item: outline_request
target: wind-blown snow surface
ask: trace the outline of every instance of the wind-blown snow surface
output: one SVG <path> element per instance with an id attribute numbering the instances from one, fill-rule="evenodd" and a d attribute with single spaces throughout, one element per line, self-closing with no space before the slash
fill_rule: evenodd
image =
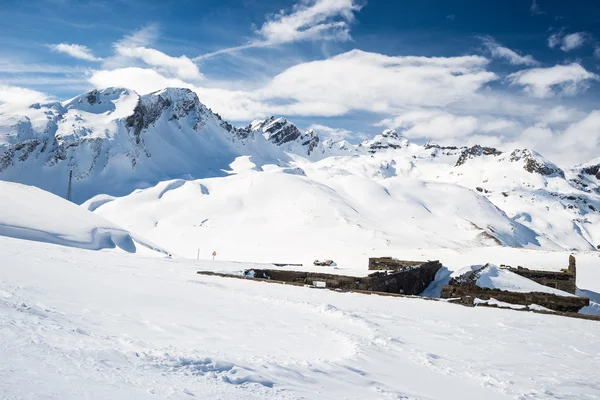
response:
<path id="1" fill-rule="evenodd" d="M 469 308 L 442 302 L 363 295 L 197 275 L 196 269 L 235 268 L 219 262 L 148 258 L 116 252 L 96 252 L 0 237 L 0 369 L 0 393 L 2 398 L 37 399 L 191 399 L 375 399 L 596 399 L 600 397 L 600 333 L 598 322 L 488 308 Z"/>
<path id="2" fill-rule="evenodd" d="M 98 250 L 117 247 L 128 252 L 136 252 L 141 244 L 143 250 L 149 249 L 164 253 L 166 252 L 101 217 L 59 197 L 35 187 L 15 183 L 0 181 L 0 236 L 5 236 L 28 240 L 44 242 L 93 250 Z"/>

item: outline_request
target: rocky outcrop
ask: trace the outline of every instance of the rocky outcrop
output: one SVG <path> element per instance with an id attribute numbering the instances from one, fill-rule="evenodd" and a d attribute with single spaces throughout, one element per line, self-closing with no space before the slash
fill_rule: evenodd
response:
<path id="1" fill-rule="evenodd" d="M 484 147 L 479 145 L 475 145 L 467 149 L 463 150 L 456 163 L 455 166 L 460 166 L 466 163 L 467 160 L 482 156 L 487 156 L 491 155 L 494 156 L 498 156 L 503 153 L 495 148 L 489 147 Z"/>
<path id="2" fill-rule="evenodd" d="M 553 177 L 557 176 L 565 179 L 565 173 L 558 167 L 554 164 L 543 158 L 540 154 L 528 149 L 515 149 L 510 155 L 510 162 L 523 162 L 523 168 L 530 173 L 536 173 L 548 177 Z"/>
<path id="3" fill-rule="evenodd" d="M 284 146 L 288 148 L 295 146 L 300 147 L 307 155 L 311 155 L 320 143 L 320 139 L 317 133 L 313 129 L 304 132 L 284 118 L 276 118 L 272 116 L 263 121 L 255 121 L 245 128 L 246 131 L 260 131 L 266 139 L 277 146 Z"/>
<path id="4" fill-rule="evenodd" d="M 409 141 L 401 135 L 399 135 L 394 129 L 389 129 L 384 131 L 380 135 L 376 135 L 373 139 L 362 142 L 359 146 L 365 149 L 372 154 L 381 151 L 400 149 L 409 145 Z"/>

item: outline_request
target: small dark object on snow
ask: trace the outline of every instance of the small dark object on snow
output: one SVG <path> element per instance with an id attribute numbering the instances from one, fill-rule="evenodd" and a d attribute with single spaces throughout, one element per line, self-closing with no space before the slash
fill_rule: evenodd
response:
<path id="1" fill-rule="evenodd" d="M 316 260 L 312 263 L 316 266 L 330 266 L 334 264 L 334 261 L 332 260 Z"/>

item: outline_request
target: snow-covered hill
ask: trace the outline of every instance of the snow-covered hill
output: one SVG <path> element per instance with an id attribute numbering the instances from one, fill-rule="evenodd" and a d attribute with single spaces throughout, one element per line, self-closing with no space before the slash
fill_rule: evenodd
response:
<path id="1" fill-rule="evenodd" d="M 122 250 L 133 253 L 141 251 L 146 254 L 154 252 L 158 255 L 166 255 L 165 251 L 141 238 L 95 214 L 85 210 L 66 200 L 35 187 L 14 183 L 0 181 L 0 236 L 5 236 L 32 241 L 44 242 L 92 250 L 98 250 L 117 247 Z"/>
<path id="2" fill-rule="evenodd" d="M 600 160 L 563 170 L 531 149 L 502 150 L 480 146 L 466 147 L 415 144 L 391 129 L 358 144 L 321 138 L 316 131 L 303 131 L 286 119 L 273 117 L 237 129 L 201 104 L 194 93 L 185 89 L 166 89 L 142 97 L 126 89 L 113 88 L 90 92 L 63 103 L 35 105 L 16 113 L 0 113 L 0 179 L 34 185 L 66 197 L 71 177 L 72 200 L 120 224 L 186 256 L 194 256 L 199 248 L 221 249 L 230 257 L 247 260 L 283 258 L 344 257 L 362 260 L 370 253 L 388 252 L 409 247 L 452 247 L 499 245 L 557 250 L 565 249 L 594 250 L 600 243 Z"/>

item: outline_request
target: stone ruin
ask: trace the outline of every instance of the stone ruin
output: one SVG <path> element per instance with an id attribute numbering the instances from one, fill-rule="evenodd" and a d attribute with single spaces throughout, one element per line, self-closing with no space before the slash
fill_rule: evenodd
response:
<path id="1" fill-rule="evenodd" d="M 589 305 L 589 298 L 574 296 L 563 296 L 542 292 L 536 292 L 526 293 L 480 287 L 476 285 L 477 274 L 472 274 L 468 279 L 452 278 L 447 285 L 442 288 L 440 297 L 464 304 L 471 305 L 475 304 L 476 299 L 485 300 L 495 299 L 502 302 L 527 306 L 534 304 L 559 312 L 570 312 L 577 313 L 582 308 Z M 527 269 L 522 267 L 515 268 L 503 265 L 501 267 L 540 284 L 573 294 L 576 294 L 576 271 L 575 258 L 572 254 L 569 258 L 569 267 L 559 272 Z"/>
<path id="2" fill-rule="evenodd" d="M 427 263 L 424 261 L 415 261 L 399 260 L 392 257 L 379 257 L 377 258 L 369 258 L 368 269 L 371 270 L 398 270 L 421 265 Z"/>
<path id="3" fill-rule="evenodd" d="M 442 265 L 439 261 L 417 262 L 405 262 L 407 265 L 390 264 L 386 261 L 389 268 L 383 268 L 383 264 L 379 264 L 378 271 L 363 277 L 349 276 L 325 273 L 317 273 L 305 271 L 297 271 L 277 269 L 250 269 L 244 271 L 244 276 L 248 278 L 268 280 L 274 282 L 301 285 L 309 285 L 314 287 L 341 290 L 353 290 L 379 292 L 412 295 L 417 295 L 424 291 L 434 279 L 436 274 Z M 203 271 L 198 271 L 199 274 L 212 275 L 219 275 L 214 273 Z M 379 260 L 391 260 L 391 258 L 383 258 Z"/>
<path id="4" fill-rule="evenodd" d="M 532 280 L 542 285 L 564 291 L 572 294 L 576 294 L 576 260 L 574 256 L 570 254 L 569 259 L 569 264 L 567 268 L 560 271 L 555 271 L 533 270 L 519 266 L 515 268 L 507 265 L 501 265 L 501 267 L 521 276 Z"/>

